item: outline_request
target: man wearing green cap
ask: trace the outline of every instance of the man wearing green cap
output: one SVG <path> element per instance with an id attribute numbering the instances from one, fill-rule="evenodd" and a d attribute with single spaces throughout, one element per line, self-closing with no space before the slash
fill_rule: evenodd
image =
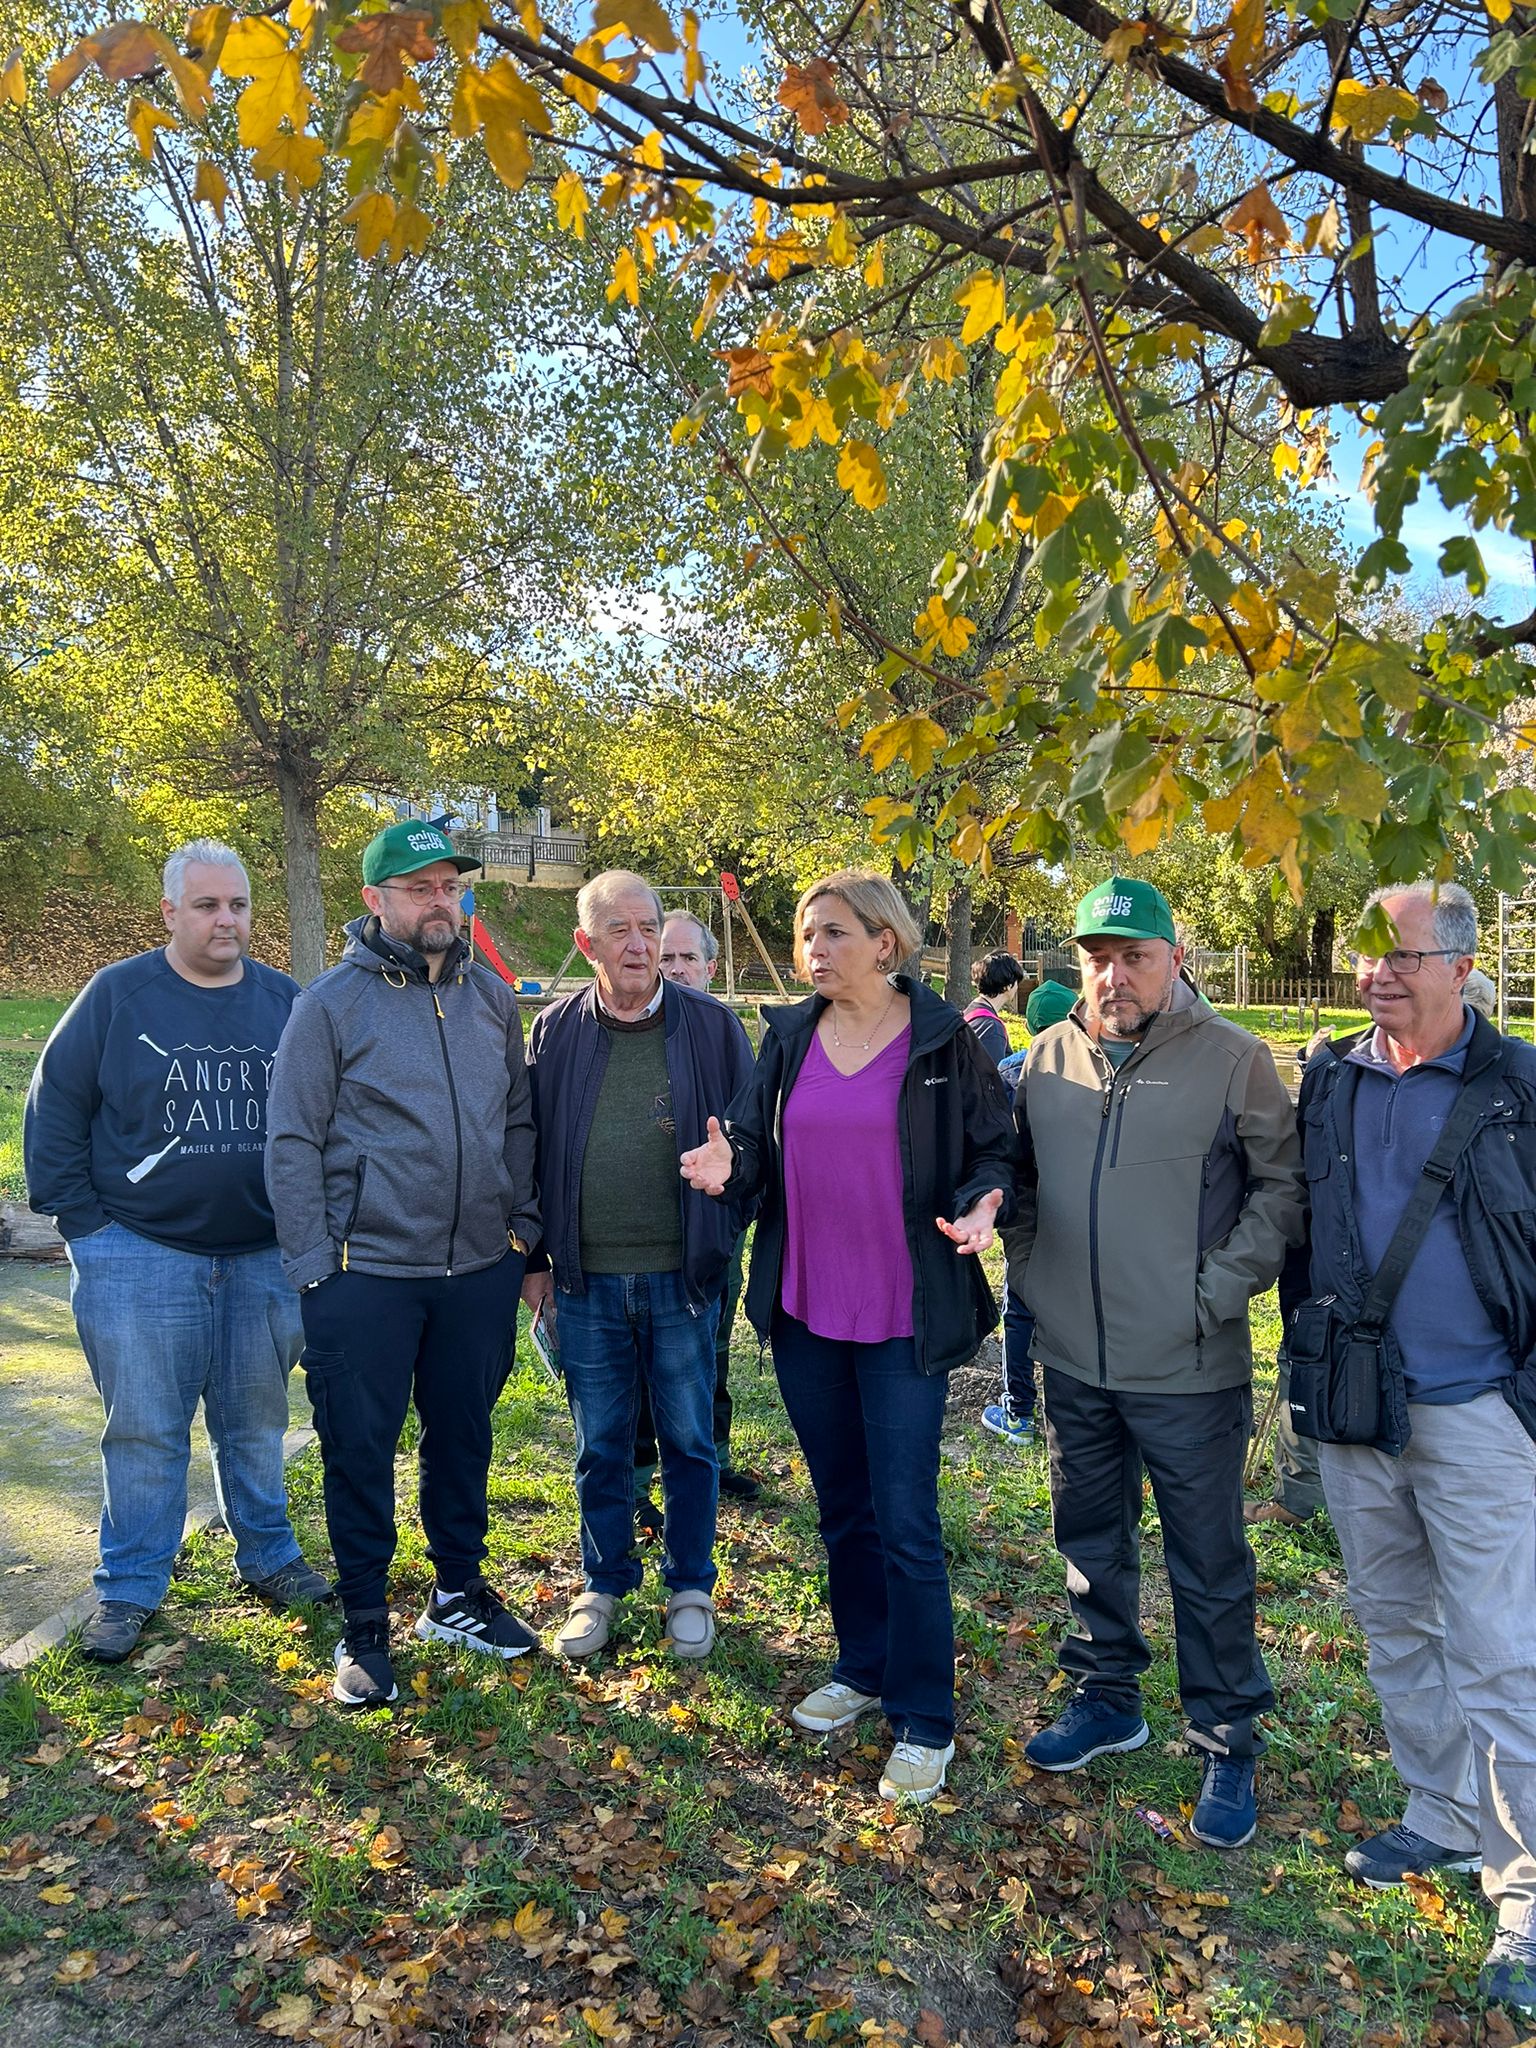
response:
<path id="1" fill-rule="evenodd" d="M 1256 1830 L 1257 1717 L 1274 1703 L 1255 1633 L 1255 1566 L 1244 1532 L 1242 1474 L 1252 1421 L 1249 1299 L 1272 1284 L 1303 1227 L 1304 1191 L 1293 1111 L 1264 1044 L 1222 1018 L 1179 976 L 1184 954 L 1166 898 L 1147 882 L 1113 875 L 1082 898 L 1073 933 L 1082 958 L 1083 1003 L 1033 1041 L 1015 1102 L 1024 1155 L 1009 1278 L 1036 1320 L 1034 1356 L 1042 1362 L 1056 1542 L 1065 1559 L 1074 1624 L 1060 1658 L 1078 1690 L 1056 1723 L 1033 1736 L 1025 1755 L 1037 1768 L 1064 1771 L 1147 1742 L 1139 1682 L 1152 1657 L 1139 1625 L 1139 1537 L 1143 1471 L 1152 1479 L 1173 1600 L 1179 1680 L 1190 1740 L 1206 1757 L 1191 1832 L 1209 1846 L 1236 1848 Z"/>
<path id="2" fill-rule="evenodd" d="M 326 1512 L 345 1618 L 333 1692 L 342 1706 L 381 1706 L 397 1696 L 389 1649 L 388 1573 L 395 1545 L 393 1467 L 400 1432 L 412 1400 L 419 1416 L 419 1507 L 436 1579 L 415 1633 L 508 1659 L 534 1647 L 537 1638 L 510 1614 L 484 1577 L 492 1410 L 507 1376 L 527 1251 L 539 1234 L 531 1096 L 516 998 L 501 977 L 474 962 L 461 936 L 463 872 L 476 866 L 434 824 L 406 818 L 377 833 L 363 854 L 365 916 L 348 925 L 343 959 L 299 996 L 278 1049 L 272 1084 L 266 1175 L 288 1278 L 300 1291 L 307 1372 L 323 1459 Z"/>

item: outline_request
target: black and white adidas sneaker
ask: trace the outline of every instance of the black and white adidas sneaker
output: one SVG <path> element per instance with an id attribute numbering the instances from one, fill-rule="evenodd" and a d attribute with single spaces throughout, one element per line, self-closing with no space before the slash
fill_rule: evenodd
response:
<path id="1" fill-rule="evenodd" d="M 414 1628 L 418 1639 L 441 1641 L 509 1660 L 539 1647 L 538 1637 L 509 1612 L 495 1590 L 481 1577 L 470 1577 L 463 1592 L 442 1596 L 435 1589 Z"/>

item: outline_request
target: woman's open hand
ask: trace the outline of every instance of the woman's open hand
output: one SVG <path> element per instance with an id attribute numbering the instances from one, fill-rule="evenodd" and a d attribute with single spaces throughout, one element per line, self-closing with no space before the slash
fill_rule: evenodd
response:
<path id="1" fill-rule="evenodd" d="M 1002 1189 L 994 1189 L 979 1198 L 967 1212 L 952 1222 L 941 1217 L 936 1219 L 938 1229 L 953 1242 L 959 1253 L 980 1253 L 990 1248 L 994 1241 L 994 1222 L 1003 1200 Z"/>
<path id="2" fill-rule="evenodd" d="M 706 1143 L 680 1154 L 680 1169 L 682 1176 L 692 1187 L 712 1196 L 722 1195 L 735 1167 L 730 1143 L 723 1133 L 717 1117 L 708 1118 Z"/>

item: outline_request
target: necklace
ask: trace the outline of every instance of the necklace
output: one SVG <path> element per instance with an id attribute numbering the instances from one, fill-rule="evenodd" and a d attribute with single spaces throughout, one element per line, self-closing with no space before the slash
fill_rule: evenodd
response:
<path id="1" fill-rule="evenodd" d="M 889 999 L 866 1040 L 850 1046 L 841 1039 L 837 1028 L 835 1006 L 832 1008 L 831 1031 L 834 1043 L 839 1049 L 853 1049 L 868 1051 L 890 1013 L 898 991 L 893 987 Z"/>

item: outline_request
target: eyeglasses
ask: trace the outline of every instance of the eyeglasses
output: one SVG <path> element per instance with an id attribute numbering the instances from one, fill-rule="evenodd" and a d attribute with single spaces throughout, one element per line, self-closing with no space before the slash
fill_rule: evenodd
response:
<path id="1" fill-rule="evenodd" d="M 1404 976 L 1418 973 L 1424 960 L 1430 958 L 1461 958 L 1456 949 L 1432 949 L 1418 950 L 1394 949 L 1381 956 L 1353 952 L 1346 956 L 1352 968 L 1358 973 L 1377 971 L 1384 967 L 1390 968 L 1393 973 Z"/>
<path id="2" fill-rule="evenodd" d="M 392 889 L 407 895 L 411 901 L 419 906 L 427 905 L 438 895 L 442 895 L 451 903 L 458 903 L 464 894 L 466 886 L 460 879 L 451 879 L 437 883 L 421 880 L 410 882 L 383 882 L 376 886 Z"/>

